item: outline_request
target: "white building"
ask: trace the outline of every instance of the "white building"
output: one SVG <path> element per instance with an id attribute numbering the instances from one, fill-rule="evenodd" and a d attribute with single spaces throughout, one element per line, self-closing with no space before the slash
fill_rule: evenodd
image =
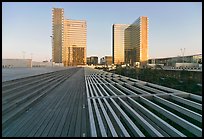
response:
<path id="1" fill-rule="evenodd" d="M 24 67 L 31 68 L 32 66 L 32 59 L 2 59 L 2 68 L 6 68 L 19 67 Z"/>

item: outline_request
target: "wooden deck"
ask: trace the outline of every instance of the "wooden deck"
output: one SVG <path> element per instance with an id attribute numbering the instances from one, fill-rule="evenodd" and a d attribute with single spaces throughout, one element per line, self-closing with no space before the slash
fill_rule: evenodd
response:
<path id="1" fill-rule="evenodd" d="M 77 69 L 67 70 L 68 75 L 64 77 L 65 81 L 61 83 L 56 87 L 48 91 L 46 95 L 37 102 L 31 105 L 20 114 L 13 116 L 16 117 L 12 119 L 4 125 L 2 133 L 2 137 L 27 137 L 25 136 L 32 137 L 51 137 L 55 136 L 58 137 L 77 136 L 75 137 L 89 136 L 88 129 L 87 131 L 88 125 L 87 121 L 86 98 L 85 88 L 84 73 L 83 68 L 75 68 Z M 30 103 L 30 101 L 26 101 L 19 106 L 14 108 L 10 111 L 4 113 L 2 121 L 8 116 L 14 113 L 15 110 L 18 110 L 26 105 L 26 103 Z M 17 102 L 19 100 L 15 99 L 11 101 L 7 101 L 3 106 L 3 108 L 7 106 L 6 104 L 11 103 L 13 101 Z M 18 99 L 22 99 L 27 93 L 23 93 Z M 53 86 L 55 83 L 54 81 L 53 84 L 50 84 L 47 89 Z M 35 95 L 39 97 L 40 93 Z M 16 88 L 15 84 L 13 87 Z M 4 94 L 4 90 L 2 93 Z"/>

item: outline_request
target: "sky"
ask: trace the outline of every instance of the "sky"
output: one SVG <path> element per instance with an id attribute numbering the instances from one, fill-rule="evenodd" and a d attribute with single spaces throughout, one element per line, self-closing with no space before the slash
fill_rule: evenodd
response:
<path id="1" fill-rule="evenodd" d="M 33 58 L 34 61 L 40 61 L 52 59 L 52 48 L 50 35 L 52 35 L 52 8 L 64 8 L 64 17 L 67 19 L 82 20 L 86 20 L 87 24 L 87 56 L 98 56 L 100 58 L 104 56 L 112 56 L 112 24 L 131 24 L 140 16 L 148 16 L 149 20 L 149 58 L 171 57 L 180 55 L 184 52 L 184 55 L 202 54 L 202 2 L 2 2 L 2 58 Z"/>

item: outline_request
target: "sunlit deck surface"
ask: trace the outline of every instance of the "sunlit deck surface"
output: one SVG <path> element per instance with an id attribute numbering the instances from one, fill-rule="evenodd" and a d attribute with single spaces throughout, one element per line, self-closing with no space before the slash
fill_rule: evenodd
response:
<path id="1" fill-rule="evenodd" d="M 45 73 L 51 72 L 59 70 L 66 69 L 63 67 L 34 67 L 30 68 L 2 68 L 2 82 L 5 81 L 13 80 L 15 79 L 22 78 L 30 76 L 32 76 Z"/>
<path id="2" fill-rule="evenodd" d="M 145 137 L 167 137 L 202 136 L 202 96 L 200 96 L 185 92 L 134 79 L 102 71 L 89 68 L 75 68 L 71 68 L 26 78 L 6 82 L 2 82 L 2 136 L 15 137 L 74 137 L 92 137 L 96 136 L 101 137 Z"/>

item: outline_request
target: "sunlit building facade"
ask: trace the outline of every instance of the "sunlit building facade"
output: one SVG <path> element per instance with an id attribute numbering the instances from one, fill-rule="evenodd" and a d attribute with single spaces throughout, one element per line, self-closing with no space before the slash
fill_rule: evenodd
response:
<path id="1" fill-rule="evenodd" d="M 72 20 L 66 19 L 68 20 L 64 20 L 64 41 L 63 62 L 65 66 L 86 65 L 86 34 L 87 33 L 86 26 L 86 21 L 80 20 Z"/>
<path id="2" fill-rule="evenodd" d="M 146 65 L 148 60 L 148 44 L 149 46 L 148 37 L 148 33 L 149 29 L 148 24 L 148 17 L 142 16 L 141 15 L 132 25 L 131 23 L 132 33 L 131 37 L 134 37 L 131 39 L 132 43 L 131 43 L 133 50 L 133 54 L 136 54 L 136 58 L 132 60 L 134 61 L 132 62 L 137 62 L 141 66 Z"/>
<path id="3" fill-rule="evenodd" d="M 63 27 L 64 21 L 64 9 L 60 8 L 53 8 L 52 11 L 52 58 L 53 62 L 58 63 L 62 63 L 62 59 L 63 45 L 63 39 L 64 25 Z"/>
<path id="4" fill-rule="evenodd" d="M 112 65 L 113 64 L 112 59 L 113 59 L 112 56 L 105 56 L 100 59 L 100 64 L 105 65 Z"/>
<path id="5" fill-rule="evenodd" d="M 58 62 L 63 63 L 64 66 L 68 66 L 85 65 L 86 63 L 86 36 L 87 32 L 86 27 L 87 29 L 86 21 L 84 20 L 76 20 L 64 19 L 64 10 L 61 8 L 53 8 L 53 56 L 53 62 L 58 63 Z"/>
<path id="6" fill-rule="evenodd" d="M 122 24 L 114 24 L 113 27 L 113 60 L 114 64 L 122 64 L 121 60 L 122 61 L 126 64 L 135 65 L 139 66 L 139 67 L 147 64 L 148 56 L 148 44 L 149 46 L 148 37 L 148 17 L 142 16 L 130 25 Z"/>
<path id="7" fill-rule="evenodd" d="M 136 56 L 132 53 L 134 53 L 133 48 L 131 44 L 132 44 L 132 30 L 131 26 L 128 26 L 125 30 L 124 34 L 125 32 L 125 39 L 124 37 L 125 41 L 124 56 L 125 65 L 126 64 L 132 64 L 133 62 L 133 58 L 134 60 Z"/>
<path id="8" fill-rule="evenodd" d="M 112 60 L 114 64 L 124 64 L 124 56 L 125 52 L 124 54 L 125 46 L 125 29 L 130 25 L 124 24 L 113 24 L 113 52 L 112 50 L 113 54 L 113 60 Z"/>

